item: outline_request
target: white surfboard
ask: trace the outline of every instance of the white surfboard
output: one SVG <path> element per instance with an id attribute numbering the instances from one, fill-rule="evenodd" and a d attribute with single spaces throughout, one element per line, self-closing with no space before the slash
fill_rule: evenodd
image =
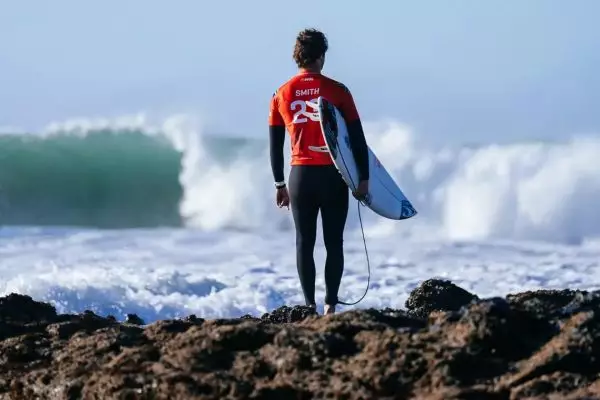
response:
<path id="1" fill-rule="evenodd" d="M 411 203 L 369 147 L 368 151 L 369 163 L 369 192 L 363 203 L 380 216 L 396 220 L 403 220 L 415 216 L 417 212 Z M 358 171 L 351 148 L 345 121 L 340 111 L 323 97 L 319 97 L 317 103 L 320 125 L 329 152 L 336 167 L 349 188 L 354 192 L 358 185 Z"/>

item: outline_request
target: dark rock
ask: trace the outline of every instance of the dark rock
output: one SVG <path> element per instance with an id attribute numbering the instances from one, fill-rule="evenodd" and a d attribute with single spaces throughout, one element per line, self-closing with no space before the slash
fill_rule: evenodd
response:
<path id="1" fill-rule="evenodd" d="M 194 324 L 201 323 L 205 320 L 201 318 L 199 318 L 193 314 L 191 314 L 183 319 L 183 320 Z"/>
<path id="2" fill-rule="evenodd" d="M 446 280 L 434 279 L 430 279 L 425 281 L 418 287 L 411 292 L 409 298 L 406 300 L 405 305 L 409 313 L 415 316 L 425 318 L 433 311 L 455 311 L 468 304 L 472 301 L 478 299 L 478 297 Z"/>
<path id="3" fill-rule="evenodd" d="M 23 323 L 23 324 L 31 322 L 45 322 L 53 320 L 56 316 L 56 308 L 47 303 L 37 302 L 33 300 L 30 296 L 11 293 L 10 295 L 0 298 L 0 320 L 4 322 Z"/>
<path id="4" fill-rule="evenodd" d="M 549 317 L 554 318 L 564 315 L 569 315 L 595 303 L 597 308 L 600 303 L 600 296 L 596 293 L 589 293 L 585 291 L 579 291 L 566 289 L 564 290 L 547 290 L 529 291 L 521 293 L 508 295 L 507 299 L 512 306 L 519 308 L 538 315 L 538 317 L 543 318 Z"/>
<path id="5" fill-rule="evenodd" d="M 127 317 L 125 323 L 136 325 L 145 325 L 145 322 L 140 317 L 135 314 L 127 314 Z"/>
<path id="6" fill-rule="evenodd" d="M 303 320 L 311 316 L 316 316 L 317 314 L 315 309 L 311 307 L 305 306 L 293 306 L 295 307 L 282 306 L 275 310 L 270 313 L 265 313 L 261 318 L 262 321 L 273 323 L 289 323 L 298 322 Z"/>
<path id="7" fill-rule="evenodd" d="M 258 318 L 248 315 L 234 319 L 205 320 L 192 315 L 182 319 L 159 321 L 147 325 L 132 313 L 124 323 L 86 311 L 77 315 L 57 315 L 52 306 L 15 294 L 0 299 L 0 398 L 31 399 L 43 398 L 70 399 L 98 398 L 207 399 L 317 399 L 392 399 L 415 398 L 447 400 L 454 399 L 600 399 L 600 301 L 598 293 L 571 290 L 526 292 L 499 298 L 480 299 L 447 281 L 429 279 L 412 292 L 406 304 L 409 311 L 389 309 L 352 310 L 322 319 L 310 306 L 281 307 Z"/>

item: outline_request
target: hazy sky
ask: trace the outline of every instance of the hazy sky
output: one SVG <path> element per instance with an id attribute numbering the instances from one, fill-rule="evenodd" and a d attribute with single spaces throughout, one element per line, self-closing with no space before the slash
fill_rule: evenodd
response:
<path id="1" fill-rule="evenodd" d="M 325 73 L 346 83 L 353 92 L 364 120 L 390 117 L 413 126 L 418 134 L 443 141 L 504 141 L 522 137 L 557 138 L 579 132 L 600 131 L 600 0 L 373 1 L 369 7 L 364 0 L 315 2 L 269 1 L 130 0 L 74 1 L 0 0 L 0 126 L 39 127 L 49 122 L 77 116 L 110 116 L 145 111 L 161 114 L 189 112 L 204 116 L 213 131 L 266 135 L 267 105 L 273 90 L 296 71 L 291 55 L 297 30 L 311 26 L 324 30 L 331 42 Z"/>

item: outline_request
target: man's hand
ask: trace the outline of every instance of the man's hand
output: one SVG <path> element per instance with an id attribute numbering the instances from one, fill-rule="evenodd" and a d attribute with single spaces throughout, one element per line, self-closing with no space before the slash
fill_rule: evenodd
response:
<path id="1" fill-rule="evenodd" d="M 368 188 L 369 181 L 367 180 L 364 180 L 360 181 L 356 190 L 353 194 L 354 197 L 359 200 L 363 200 L 368 193 L 369 189 Z"/>
<path id="2" fill-rule="evenodd" d="M 289 194 L 287 189 L 288 188 L 284 186 L 284 187 L 276 189 L 276 203 L 279 208 L 286 207 L 289 209 L 289 205 L 290 201 Z"/>

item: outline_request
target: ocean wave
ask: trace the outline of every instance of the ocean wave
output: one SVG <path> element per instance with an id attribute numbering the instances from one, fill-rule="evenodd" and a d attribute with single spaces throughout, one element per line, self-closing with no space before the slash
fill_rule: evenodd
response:
<path id="1" fill-rule="evenodd" d="M 51 125 L 38 134 L 0 134 L 0 223 L 4 225 L 78 225 L 114 228 L 161 226 L 185 226 L 206 229 L 291 229 L 291 213 L 275 207 L 267 139 L 206 134 L 197 120 L 184 115 L 173 116 L 153 124 L 143 116 L 111 120 L 80 119 Z M 561 142 L 434 148 L 420 142 L 410 128 L 394 121 L 364 124 L 368 143 L 419 210 L 418 218 L 400 222 L 384 220 L 363 208 L 362 216 L 372 233 L 399 234 L 413 231 L 454 239 L 517 238 L 576 242 L 586 238 L 600 236 L 600 215 L 595 210 L 600 191 L 600 137 L 573 137 Z M 351 207 L 348 223 L 351 228 L 358 224 L 356 207 Z"/>

